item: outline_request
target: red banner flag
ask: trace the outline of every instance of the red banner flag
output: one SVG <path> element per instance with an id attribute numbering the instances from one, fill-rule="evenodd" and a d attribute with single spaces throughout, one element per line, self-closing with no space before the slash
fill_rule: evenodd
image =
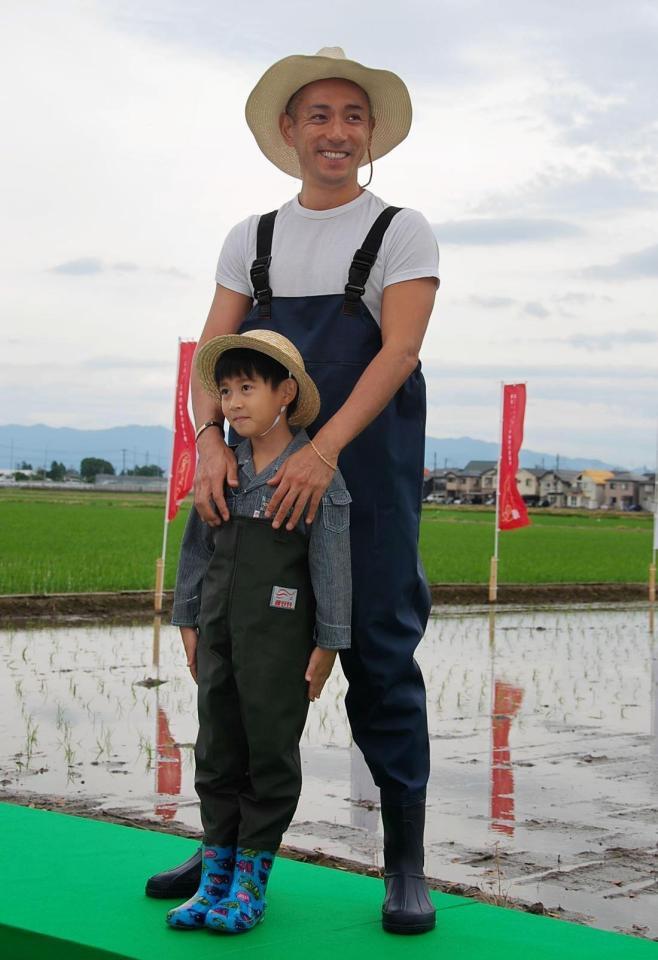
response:
<path id="1" fill-rule="evenodd" d="M 525 504 L 518 490 L 516 480 L 519 452 L 522 444 L 526 397 L 525 384 L 504 384 L 502 438 L 499 485 L 499 530 L 510 530 L 530 525 Z"/>
<path id="2" fill-rule="evenodd" d="M 176 387 L 174 422 L 174 437 L 169 485 L 169 502 L 166 520 L 171 521 L 177 514 L 180 504 L 189 492 L 193 484 L 196 464 L 195 432 L 188 410 L 189 388 L 192 362 L 196 345 L 195 341 L 179 341 L 178 377 Z"/>

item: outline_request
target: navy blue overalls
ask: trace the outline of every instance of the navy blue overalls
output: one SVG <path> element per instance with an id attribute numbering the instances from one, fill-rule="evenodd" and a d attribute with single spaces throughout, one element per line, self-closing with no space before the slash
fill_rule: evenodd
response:
<path id="1" fill-rule="evenodd" d="M 432 601 L 418 554 L 426 411 L 425 386 L 419 364 L 378 417 L 342 451 L 338 462 L 351 495 L 351 547 L 353 586 L 352 649 L 341 653 L 342 666 L 349 684 L 346 706 L 354 739 L 360 748 L 385 801 L 400 804 L 414 804 L 424 800 L 429 768 L 425 686 L 413 654 L 425 631 Z M 389 207 L 380 214 L 353 259 L 344 293 L 303 297 L 276 297 L 268 285 L 276 211 L 260 217 L 257 235 L 257 256 L 250 271 L 256 303 L 240 328 L 241 333 L 260 328 L 271 329 L 289 338 L 301 352 L 307 370 L 317 385 L 322 400 L 320 415 L 308 431 L 311 438 L 335 413 L 347 399 L 364 370 L 383 346 L 379 326 L 361 299 L 387 227 L 400 208 Z"/>

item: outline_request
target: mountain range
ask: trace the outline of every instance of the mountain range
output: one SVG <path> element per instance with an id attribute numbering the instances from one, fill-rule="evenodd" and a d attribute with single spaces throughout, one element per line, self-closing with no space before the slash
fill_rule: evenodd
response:
<path id="1" fill-rule="evenodd" d="M 117 471 L 147 464 L 157 464 L 165 469 L 168 464 L 171 447 L 171 430 L 160 426 L 130 425 L 97 430 L 83 430 L 66 427 L 55 428 L 42 424 L 26 426 L 11 424 L 0 426 L 0 469 L 14 468 L 23 461 L 32 464 L 35 469 L 45 465 L 49 468 L 53 459 L 77 470 L 83 457 L 100 457 L 112 463 Z M 463 467 L 471 460 L 498 460 L 498 444 L 468 437 L 454 438 L 438 438 L 427 436 L 425 461 L 428 468 Z M 611 464 L 600 460 L 559 456 L 559 465 L 565 469 L 627 469 L 628 465 Z M 522 449 L 520 457 L 520 466 L 552 468 L 556 466 L 556 453 Z M 649 468 L 634 466 L 634 470 L 643 472 Z"/>

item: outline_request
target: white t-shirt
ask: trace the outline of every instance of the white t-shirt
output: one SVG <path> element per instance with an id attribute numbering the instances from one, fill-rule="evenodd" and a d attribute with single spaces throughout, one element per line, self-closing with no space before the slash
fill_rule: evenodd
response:
<path id="1" fill-rule="evenodd" d="M 378 215 L 389 204 L 367 190 L 349 203 L 327 210 L 313 210 L 302 207 L 297 196 L 282 206 L 277 214 L 273 234 L 270 285 L 274 296 L 297 297 L 342 293 L 347 282 L 350 263 L 356 250 L 361 246 Z M 370 274 L 363 300 L 379 325 L 384 287 L 401 281 L 426 277 L 438 278 L 438 245 L 429 223 L 419 211 L 405 208 L 395 215 L 384 235 L 379 254 Z M 256 255 L 256 237 L 259 215 L 253 215 L 233 227 L 227 236 L 218 261 L 216 283 L 248 296 L 254 295 L 249 272 Z"/>

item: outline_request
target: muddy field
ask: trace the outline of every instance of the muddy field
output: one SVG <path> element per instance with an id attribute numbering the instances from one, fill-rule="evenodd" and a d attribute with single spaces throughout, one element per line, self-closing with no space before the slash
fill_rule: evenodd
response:
<path id="1" fill-rule="evenodd" d="M 427 872 L 444 887 L 463 891 L 478 887 L 484 896 L 504 903 L 519 900 L 573 919 L 654 938 L 658 937 L 658 658 L 647 609 L 638 605 L 612 608 L 499 609 L 495 618 L 482 608 L 442 608 L 432 618 L 418 657 L 426 676 L 432 752 L 427 839 Z M 175 629 L 86 623 L 76 626 L 20 627 L 0 632 L 1 796 L 197 835 L 199 827 L 198 807 L 193 788 L 193 743 L 196 731 L 194 687 L 187 675 Z M 354 861 L 375 872 L 381 865 L 381 838 L 376 792 L 360 755 L 352 745 L 343 710 L 344 680 L 337 670 L 320 701 L 312 706 L 303 744 L 305 781 L 302 801 L 285 841 L 313 858 Z"/>
<path id="2" fill-rule="evenodd" d="M 103 592 L 0 595 L 0 623 L 38 624 L 56 617 L 59 623 L 81 620 L 109 620 L 113 622 L 143 621 L 153 614 L 154 595 L 152 590 L 126 590 L 111 592 Z M 557 604 L 629 603 L 647 600 L 648 588 L 646 583 L 585 583 L 511 584 L 500 584 L 498 588 L 498 605 L 543 606 Z M 487 603 L 488 589 L 486 584 L 469 583 L 457 584 L 431 584 L 432 602 L 436 607 L 455 606 L 478 606 Z M 163 613 L 165 617 L 169 614 L 173 598 L 173 590 L 163 594 Z"/>

